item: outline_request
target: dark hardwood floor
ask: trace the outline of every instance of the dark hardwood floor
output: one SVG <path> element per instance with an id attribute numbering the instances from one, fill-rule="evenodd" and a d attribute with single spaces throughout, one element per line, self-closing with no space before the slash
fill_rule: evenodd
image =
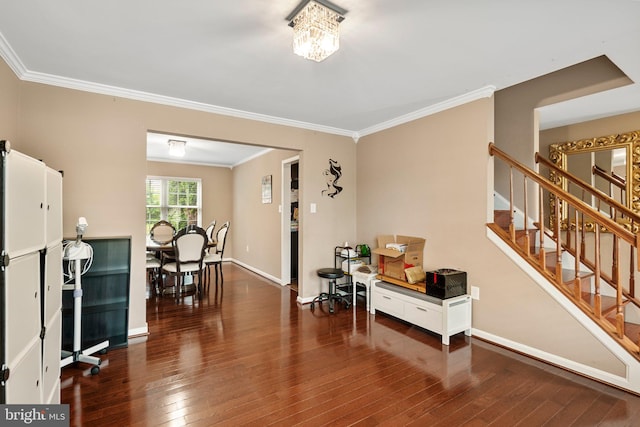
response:
<path id="1" fill-rule="evenodd" d="M 335 426 L 357 425 L 530 426 L 632 426 L 640 423 L 640 397 L 592 381 L 461 334 L 454 336 L 449 347 L 440 344 L 440 337 L 382 314 L 370 317 L 360 302 L 355 310 L 339 308 L 333 316 L 318 308 L 313 312 L 296 304 L 296 293 L 288 287 L 281 288 L 236 265 L 224 263 L 224 292 L 215 293 L 213 288 L 201 300 L 189 294 L 177 301 L 172 296 L 150 297 L 147 302 L 148 338 L 131 339 L 128 348 L 113 350 L 103 356 L 102 371 L 91 377 L 88 365 L 69 366 L 62 369 L 61 401 L 71 405 L 71 426 L 77 426 L 276 425 Z"/>

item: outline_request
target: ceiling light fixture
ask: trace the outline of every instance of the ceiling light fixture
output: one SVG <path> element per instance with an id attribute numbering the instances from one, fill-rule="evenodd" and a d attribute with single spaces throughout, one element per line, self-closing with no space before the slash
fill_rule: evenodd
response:
<path id="1" fill-rule="evenodd" d="M 186 153 L 186 141 L 178 140 L 168 140 L 169 150 L 169 154 L 170 156 L 179 157 L 184 157 Z"/>
<path id="2" fill-rule="evenodd" d="M 289 26 L 293 28 L 293 49 L 294 53 L 305 58 L 320 62 L 335 52 L 339 49 L 339 25 L 344 19 L 344 15 L 347 11 L 326 0 L 303 0 L 286 19 L 289 21 Z"/>

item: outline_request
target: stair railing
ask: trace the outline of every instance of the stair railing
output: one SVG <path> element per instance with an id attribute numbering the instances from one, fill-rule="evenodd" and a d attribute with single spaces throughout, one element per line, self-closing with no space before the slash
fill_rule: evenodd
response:
<path id="1" fill-rule="evenodd" d="M 602 191 L 595 188 L 568 172 L 560 168 L 552 162 L 536 153 L 535 158 L 536 162 L 542 164 L 550 169 L 554 175 L 563 177 L 570 183 L 582 189 L 583 193 L 582 200 L 584 200 L 584 194 L 587 193 L 595 199 L 595 206 L 590 205 L 600 212 L 603 204 L 608 205 L 610 217 L 630 230 L 637 233 L 640 226 L 640 216 L 626 206 Z M 635 294 L 635 255 L 636 247 L 632 246 L 630 248 L 628 279 L 628 295 L 623 288 L 623 293 L 625 297 L 633 301 L 636 305 L 640 307 L 640 300 L 636 299 Z M 605 274 L 602 278 L 610 285 L 614 287 L 617 285 Z M 588 260 L 584 259 L 582 260 L 594 271 L 594 266 L 590 264 Z M 587 239 L 584 239 L 585 228 L 582 226 L 582 243 Z M 570 243 L 566 247 L 570 252 L 572 251 Z M 616 264 L 617 259 L 614 259 L 611 263 Z"/>
<path id="2" fill-rule="evenodd" d="M 568 192 L 560 186 L 514 159 L 490 143 L 489 154 L 500 160 L 509 167 L 509 201 L 510 207 L 509 224 L 506 231 L 493 222 L 487 225 L 502 238 L 531 265 L 551 282 L 565 295 L 632 354 L 640 359 L 640 337 L 629 338 L 625 334 L 625 305 L 631 302 L 640 308 L 640 302 L 634 297 L 633 278 L 630 282 L 631 289 L 625 289 L 621 281 L 620 260 L 621 246 L 634 257 L 631 263 L 634 275 L 636 262 L 635 257 L 640 239 L 638 232 L 639 216 L 613 199 L 560 169 L 556 168 L 558 174 L 573 181 L 586 192 L 593 195 L 597 201 L 594 207 Z M 524 231 L 521 238 L 516 234 L 514 219 L 514 180 L 521 177 L 524 187 L 523 195 Z M 530 214 L 539 230 L 539 247 L 533 251 L 529 239 L 528 220 Z M 611 263 L 609 272 L 603 271 L 602 254 L 602 233 L 606 233 L 607 239 L 611 241 L 610 254 L 606 254 Z M 537 212 L 530 213 L 527 191 L 528 183 L 533 183 L 538 192 Z M 555 202 L 549 216 L 553 220 L 548 230 L 545 225 L 544 198 L 545 190 Z M 562 252 L 568 250 L 574 255 L 575 263 L 572 270 L 563 269 Z M 609 285 L 615 291 L 615 297 L 602 296 L 601 283 Z M 611 216 L 607 216 L 600 212 L 601 203 L 609 204 Z M 593 283 L 589 280 L 587 293 L 582 287 L 586 275 L 593 276 Z M 587 236 L 585 224 L 593 224 L 593 238 Z M 556 167 L 539 156 L 535 156 L 537 161 L 549 167 Z M 548 239 L 554 242 L 550 250 L 544 247 Z M 587 266 L 590 274 L 584 273 L 582 266 Z M 622 223 L 616 219 L 620 216 L 626 217 Z M 547 260 L 548 255 L 552 257 L 550 265 Z M 566 220 L 563 224 L 563 215 Z"/>
<path id="3" fill-rule="evenodd" d="M 598 176 L 604 179 L 609 183 L 610 187 L 610 192 L 612 186 L 617 187 L 623 194 L 626 189 L 626 179 L 612 171 L 609 173 L 597 165 L 592 165 L 592 175 Z"/>

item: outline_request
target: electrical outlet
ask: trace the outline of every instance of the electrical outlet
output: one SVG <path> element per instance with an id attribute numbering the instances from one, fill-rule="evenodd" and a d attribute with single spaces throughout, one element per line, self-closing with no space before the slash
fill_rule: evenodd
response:
<path id="1" fill-rule="evenodd" d="M 480 292 L 479 287 L 472 286 L 471 289 L 471 295 L 472 299 L 477 300 L 481 299 L 480 298 Z"/>
<path id="2" fill-rule="evenodd" d="M 249 252 L 249 245 L 247 245 L 246 248 L 246 252 Z"/>

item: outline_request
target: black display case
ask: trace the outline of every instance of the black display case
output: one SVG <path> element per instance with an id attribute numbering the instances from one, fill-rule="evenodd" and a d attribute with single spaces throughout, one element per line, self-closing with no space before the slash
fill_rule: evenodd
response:
<path id="1" fill-rule="evenodd" d="M 105 340 L 109 340 L 109 349 L 124 347 L 128 346 L 128 320 L 130 284 L 130 271 L 131 239 L 127 237 L 115 237 L 113 238 L 87 238 L 82 240 L 93 248 L 93 261 L 89 270 L 81 278 L 82 290 L 81 347 L 86 348 L 92 346 Z M 63 291 L 62 320 L 62 349 L 71 351 L 73 347 L 73 291 Z"/>

